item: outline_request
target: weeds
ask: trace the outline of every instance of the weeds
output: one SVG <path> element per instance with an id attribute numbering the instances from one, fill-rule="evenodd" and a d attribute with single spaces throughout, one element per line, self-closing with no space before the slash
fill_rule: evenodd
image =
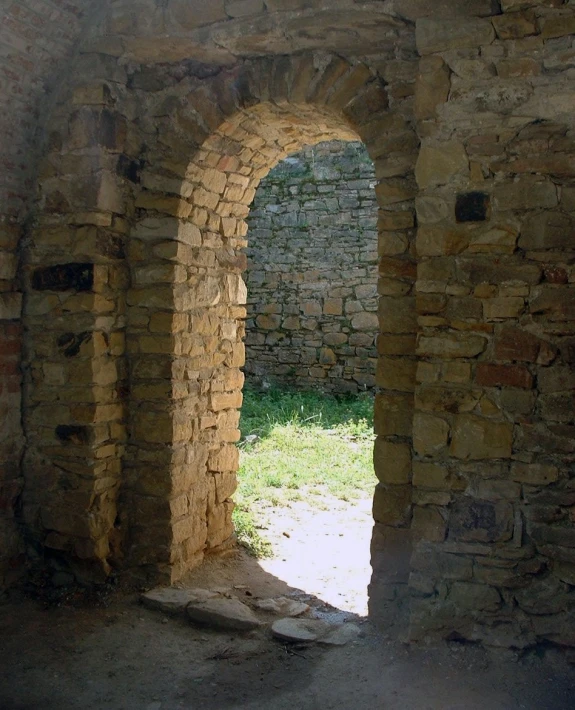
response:
<path id="1" fill-rule="evenodd" d="M 239 540 L 257 557 L 271 555 L 271 545 L 262 537 L 258 525 L 267 509 L 287 505 L 292 501 L 304 499 L 319 508 L 325 507 L 321 497 L 328 493 L 344 501 L 351 501 L 371 491 L 375 483 L 372 464 L 373 428 L 373 399 L 370 395 L 350 396 L 333 396 L 310 392 L 296 392 L 278 389 L 260 392 L 246 386 L 241 417 L 241 462 L 234 520 Z"/>

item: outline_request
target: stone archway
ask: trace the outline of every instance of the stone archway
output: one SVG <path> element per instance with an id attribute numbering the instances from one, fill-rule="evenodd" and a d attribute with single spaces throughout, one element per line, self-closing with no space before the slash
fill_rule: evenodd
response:
<path id="1" fill-rule="evenodd" d="M 27 311 L 32 373 L 37 371 L 34 359 L 46 338 L 57 343 L 48 360 L 37 358 L 40 376 L 31 378 L 28 430 L 36 444 L 27 451 L 27 476 L 31 482 L 26 511 L 31 528 L 42 543 L 82 561 L 84 569 L 107 571 L 124 554 L 124 565 L 149 579 L 177 580 L 207 552 L 220 550 L 232 542 L 230 497 L 235 487 L 237 425 L 241 400 L 245 287 L 242 280 L 247 215 L 257 184 L 276 162 L 305 145 L 329 139 L 362 139 L 381 179 L 376 190 L 379 204 L 381 327 L 376 424 L 376 470 L 380 479 L 375 498 L 374 562 L 387 564 L 377 550 L 408 555 L 410 484 L 394 472 L 399 459 L 402 470 L 410 456 L 412 393 L 414 385 L 415 310 L 411 290 L 416 271 L 410 248 L 414 224 L 412 167 L 417 140 L 405 120 L 391 111 L 383 82 L 367 68 L 326 54 L 251 61 L 198 80 L 193 76 L 154 94 L 130 87 L 108 108 L 105 95 L 74 91 L 68 125 L 55 161 L 70 160 L 68 153 L 83 151 L 78 167 L 94 166 L 88 186 L 85 181 L 64 200 L 61 177 L 44 180 L 43 212 L 33 236 Z M 64 292 L 61 318 L 46 324 L 42 316 L 43 288 Z M 58 470 L 59 486 L 71 492 L 62 496 L 38 483 L 47 461 Z M 384 593 L 407 582 L 404 566 L 395 563 L 382 588 Z M 67 240 L 54 240 L 54 225 L 63 211 L 68 212 Z M 46 426 L 46 413 L 58 419 L 57 427 Z M 67 183 L 77 178 L 73 165 Z M 54 266 L 35 267 L 40 259 Z"/>

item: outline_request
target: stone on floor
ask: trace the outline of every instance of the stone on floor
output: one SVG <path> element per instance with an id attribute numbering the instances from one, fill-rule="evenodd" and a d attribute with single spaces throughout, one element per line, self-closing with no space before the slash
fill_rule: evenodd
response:
<path id="1" fill-rule="evenodd" d="M 163 588 L 155 588 L 141 595 L 140 599 L 144 606 L 150 609 L 160 611 L 164 613 L 172 615 L 184 612 L 189 603 L 194 603 L 203 602 L 217 595 L 213 592 L 203 589 L 182 589 L 170 587 Z"/>
<path id="2" fill-rule="evenodd" d="M 324 636 L 318 639 L 318 643 L 326 645 L 337 646 L 343 646 L 358 639 L 361 634 L 361 630 L 360 627 L 352 623 L 345 623 L 334 628 Z"/>
<path id="3" fill-rule="evenodd" d="M 281 640 L 295 643 L 312 642 L 316 641 L 328 631 L 329 625 L 321 620 L 305 619 L 284 618 L 278 620 L 273 623 L 271 628 L 273 636 Z"/>
<path id="4" fill-rule="evenodd" d="M 215 628 L 245 631 L 256 629 L 263 624 L 249 607 L 238 600 L 222 597 L 209 599 L 203 602 L 189 604 L 186 609 L 187 614 L 192 621 L 198 622 Z"/>
<path id="5" fill-rule="evenodd" d="M 255 605 L 258 609 L 276 614 L 285 617 L 296 617 L 301 615 L 310 610 L 310 605 L 298 601 L 289 599 L 286 597 L 280 597 L 276 598 L 264 599 L 255 602 Z"/>

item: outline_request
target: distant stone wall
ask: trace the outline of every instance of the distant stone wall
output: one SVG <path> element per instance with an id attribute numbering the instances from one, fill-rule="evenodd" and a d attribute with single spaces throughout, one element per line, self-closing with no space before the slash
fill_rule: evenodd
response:
<path id="1" fill-rule="evenodd" d="M 247 284 L 248 288 L 248 318 L 246 332 L 246 374 L 257 382 L 278 382 L 302 388 L 318 388 L 327 391 L 352 393 L 375 385 L 377 316 L 377 212 L 374 168 L 363 144 L 333 141 L 309 147 L 278 164 L 259 185 L 249 219 Z"/>

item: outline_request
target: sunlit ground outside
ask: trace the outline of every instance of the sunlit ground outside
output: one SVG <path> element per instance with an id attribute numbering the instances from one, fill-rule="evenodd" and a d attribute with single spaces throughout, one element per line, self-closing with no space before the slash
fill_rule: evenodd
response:
<path id="1" fill-rule="evenodd" d="M 258 557 L 263 568 L 293 586 L 319 596 L 340 609 L 365 614 L 369 579 L 369 545 L 372 525 L 371 502 L 375 480 L 372 461 L 373 439 L 373 397 L 367 394 L 356 396 L 332 396 L 314 392 L 298 392 L 276 389 L 261 391 L 246 387 L 241 419 L 241 464 L 234 516 L 239 541 L 253 554 Z"/>

